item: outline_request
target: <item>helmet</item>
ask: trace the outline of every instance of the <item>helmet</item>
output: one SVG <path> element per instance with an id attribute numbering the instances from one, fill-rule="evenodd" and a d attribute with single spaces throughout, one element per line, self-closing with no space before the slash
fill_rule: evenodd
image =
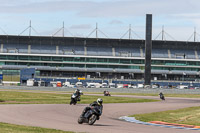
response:
<path id="1" fill-rule="evenodd" d="M 97 102 L 99 105 L 102 105 L 103 101 L 100 97 L 99 99 L 98 97 Z"/>
<path id="2" fill-rule="evenodd" d="M 80 91 L 81 90 L 77 89 L 76 88 L 75 93 Z"/>

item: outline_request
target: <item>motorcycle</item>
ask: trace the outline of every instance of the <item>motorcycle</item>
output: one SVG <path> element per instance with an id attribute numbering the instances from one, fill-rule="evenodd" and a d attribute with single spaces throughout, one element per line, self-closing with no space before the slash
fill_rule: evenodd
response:
<path id="1" fill-rule="evenodd" d="M 78 96 L 77 93 L 73 93 L 71 97 L 70 105 L 74 104 L 75 106 L 77 102 L 82 100 L 80 100 L 80 96 L 84 94 L 83 93 L 81 90 Z"/>
<path id="2" fill-rule="evenodd" d="M 111 96 L 109 92 L 110 91 L 104 91 L 104 96 Z"/>
<path id="3" fill-rule="evenodd" d="M 163 94 L 160 94 L 160 98 L 161 100 L 165 100 L 165 98 Z"/>
<path id="4" fill-rule="evenodd" d="M 85 113 L 83 117 L 80 116 L 78 119 L 78 123 L 80 124 L 85 123 L 89 123 L 87 124 L 92 125 L 97 121 L 95 120 L 99 120 L 99 117 L 101 114 L 100 108 L 99 110 L 97 107 L 90 107 L 90 110 L 89 110 Z"/>
<path id="5" fill-rule="evenodd" d="M 76 93 L 73 93 L 71 97 L 70 105 L 74 104 L 75 106 L 78 100 L 79 102 L 80 100 L 80 99 L 77 95 Z"/>

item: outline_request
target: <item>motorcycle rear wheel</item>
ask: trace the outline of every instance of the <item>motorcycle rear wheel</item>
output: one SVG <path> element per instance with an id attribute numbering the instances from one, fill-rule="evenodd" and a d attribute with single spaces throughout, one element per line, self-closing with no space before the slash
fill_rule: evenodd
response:
<path id="1" fill-rule="evenodd" d="M 93 125 L 97 119 L 97 117 L 94 113 L 89 119 L 88 123 L 89 125 Z"/>

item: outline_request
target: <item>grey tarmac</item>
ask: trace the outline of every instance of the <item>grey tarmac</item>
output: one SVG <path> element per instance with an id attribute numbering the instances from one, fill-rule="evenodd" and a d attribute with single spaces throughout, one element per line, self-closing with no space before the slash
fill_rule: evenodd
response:
<path id="1" fill-rule="evenodd" d="M 99 121 L 98 121 L 92 126 L 85 124 L 78 124 L 77 120 L 80 115 L 82 111 L 87 105 L 85 104 L 70 105 L 68 104 L 28 104 L 0 105 L 0 122 L 4 122 L 14 124 L 40 127 L 57 129 L 67 131 L 81 132 L 92 133 L 170 133 L 196 133 L 200 131 L 177 129 L 165 128 L 161 127 L 151 126 L 132 123 L 117 119 L 120 117 L 134 114 L 155 112 L 168 110 L 172 110 L 182 108 L 195 106 L 199 106 L 200 102 L 200 99 L 192 98 L 165 98 L 168 100 L 164 101 L 147 103 L 130 103 L 108 104 L 104 104 L 104 108 L 103 113 Z M 158 97 L 148 96 L 127 96 L 130 97 L 145 98 L 149 98 L 158 99 Z"/>

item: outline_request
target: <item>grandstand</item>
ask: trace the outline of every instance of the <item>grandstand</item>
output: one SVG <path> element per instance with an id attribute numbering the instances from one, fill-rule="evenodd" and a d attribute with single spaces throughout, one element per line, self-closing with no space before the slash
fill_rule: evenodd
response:
<path id="1" fill-rule="evenodd" d="M 2 75 L 4 81 L 19 81 L 20 70 L 26 68 L 35 68 L 36 70 L 34 77 L 60 77 L 65 78 L 80 77 L 93 78 L 110 79 L 108 78 L 117 79 L 127 79 L 142 80 L 144 72 L 145 42 L 144 40 L 121 39 L 112 39 L 65 37 L 55 37 L 33 36 L 14 36 L 0 35 L 0 65 L 1 69 L 0 72 Z M 168 41 L 162 41 L 154 40 L 152 43 L 152 79 L 163 80 L 175 80 L 179 81 L 186 80 L 192 80 L 199 79 L 200 72 L 200 42 Z"/>

